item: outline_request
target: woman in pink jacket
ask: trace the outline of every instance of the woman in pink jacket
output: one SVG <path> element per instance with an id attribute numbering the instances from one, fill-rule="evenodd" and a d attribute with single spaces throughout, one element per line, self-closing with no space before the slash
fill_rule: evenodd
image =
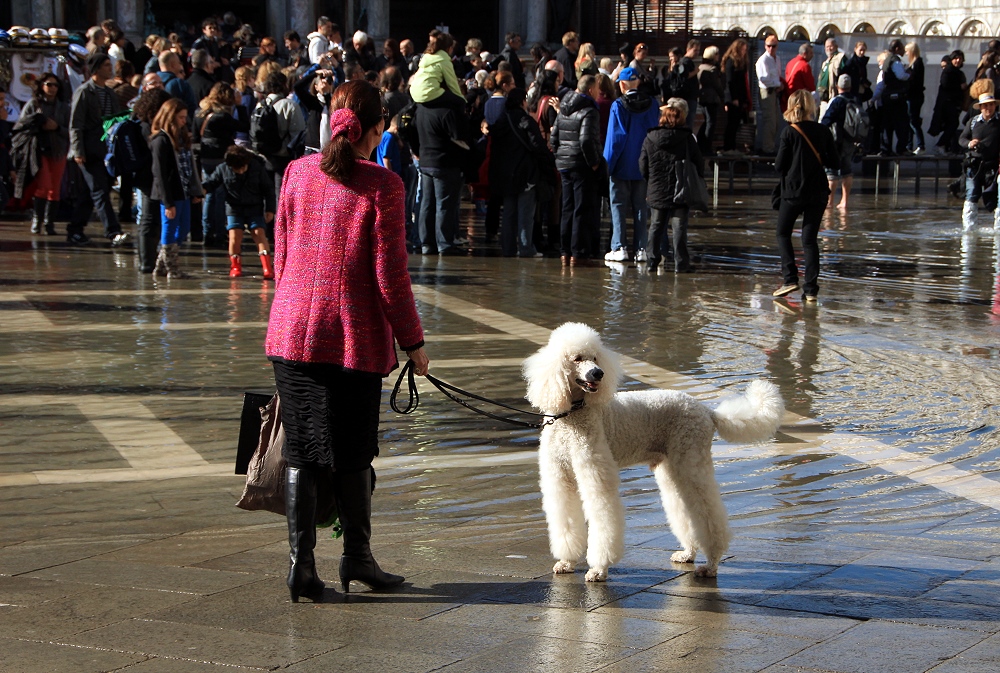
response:
<path id="1" fill-rule="evenodd" d="M 372 490 L 375 482 L 371 462 L 378 453 L 377 438 L 382 379 L 398 366 L 394 340 L 415 364 L 416 374 L 426 375 L 429 362 L 423 348 L 423 334 L 408 276 L 404 220 L 404 186 L 398 175 L 365 159 L 379 143 L 385 122 L 378 90 L 362 80 L 341 84 L 331 101 L 331 140 L 322 152 L 291 162 L 284 178 L 276 216 L 274 263 L 276 287 L 266 340 L 266 352 L 273 365 L 286 436 L 283 454 L 287 461 L 286 502 L 291 564 L 287 581 L 293 603 L 302 595 L 318 602 L 325 586 L 317 576 L 313 552 L 316 541 L 316 497 L 319 480 L 331 480 L 345 537 L 339 576 L 345 593 L 353 579 L 379 590 L 400 585 L 405 578 L 383 572 L 372 556 L 369 545 Z"/>

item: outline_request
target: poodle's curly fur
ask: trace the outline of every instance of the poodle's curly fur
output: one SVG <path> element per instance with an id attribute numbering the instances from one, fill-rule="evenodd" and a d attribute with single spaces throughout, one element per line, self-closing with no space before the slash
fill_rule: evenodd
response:
<path id="1" fill-rule="evenodd" d="M 542 429 L 539 455 L 540 483 L 552 554 L 557 560 L 554 573 L 570 573 L 586 551 L 588 581 L 606 581 L 609 566 L 620 560 L 624 551 L 625 514 L 619 491 L 619 468 L 646 463 L 654 472 L 670 527 L 683 548 L 670 558 L 677 563 L 694 563 L 697 549 L 705 554 L 707 563 L 697 568 L 696 575 L 715 576 L 730 538 L 727 516 L 714 475 L 711 446 L 715 431 L 728 442 L 756 443 L 774 436 L 785 410 L 777 387 L 763 380 L 753 381 L 743 395 L 725 400 L 713 411 L 685 393 L 657 390 L 615 393 L 623 375 L 618 356 L 604 346 L 598 333 L 583 323 L 565 323 L 551 333 L 549 343 L 522 364 L 529 402 L 547 415 L 570 411 L 574 402 L 584 400 L 584 406 Z"/>

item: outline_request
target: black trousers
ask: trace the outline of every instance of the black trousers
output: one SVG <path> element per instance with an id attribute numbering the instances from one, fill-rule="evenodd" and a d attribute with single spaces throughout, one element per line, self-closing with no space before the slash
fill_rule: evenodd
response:
<path id="1" fill-rule="evenodd" d="M 882 152 L 893 152 L 892 140 L 895 135 L 895 153 L 901 155 L 906 153 L 910 137 L 909 111 L 905 95 L 899 94 L 897 99 L 886 99 L 883 104 L 882 111 Z"/>
<path id="2" fill-rule="evenodd" d="M 819 253 L 817 237 L 823 214 L 827 204 L 798 204 L 782 199 L 778 212 L 777 240 L 780 256 L 784 284 L 796 284 L 798 280 L 798 273 L 791 239 L 794 226 L 799 216 L 803 217 L 802 230 L 802 242 L 804 266 L 804 280 L 802 288 L 805 295 L 818 295 Z"/>
<path id="3" fill-rule="evenodd" d="M 647 246 L 648 262 L 651 269 L 657 268 L 661 260 L 661 249 L 664 243 L 662 237 L 667 236 L 666 246 L 669 247 L 670 237 L 666 231 L 669 225 L 673 230 L 673 244 L 672 248 L 675 270 L 683 272 L 690 268 L 690 259 L 687 244 L 687 237 L 689 214 L 689 209 L 686 205 L 680 207 L 663 209 L 651 207 L 647 239 Z"/>
<path id="4" fill-rule="evenodd" d="M 712 149 L 712 145 L 716 127 L 718 123 L 723 106 L 719 103 L 707 103 L 702 105 L 704 116 L 704 122 L 700 128 L 697 135 L 697 139 L 699 147 L 705 156 L 713 154 Z"/>
<path id="5" fill-rule="evenodd" d="M 727 151 L 736 149 L 736 137 L 741 125 L 747 121 L 747 117 L 745 109 L 739 105 L 739 101 L 734 101 L 730 104 L 726 119 L 726 127 L 724 133 L 723 151 Z"/>
<path id="6" fill-rule="evenodd" d="M 157 246 L 160 240 L 162 227 L 160 207 L 162 202 L 150 198 L 149 195 L 140 190 L 141 200 L 141 215 L 137 229 L 137 247 L 140 270 L 147 273 L 153 271 L 157 254 Z"/>
<path id="7" fill-rule="evenodd" d="M 562 208 L 560 234 L 560 255 L 581 258 L 597 256 L 600 196 L 595 171 L 585 169 L 560 172 L 562 184 Z"/>

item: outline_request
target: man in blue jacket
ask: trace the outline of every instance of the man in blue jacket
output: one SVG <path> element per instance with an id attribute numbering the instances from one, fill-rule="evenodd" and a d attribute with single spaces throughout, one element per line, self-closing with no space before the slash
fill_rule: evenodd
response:
<path id="1" fill-rule="evenodd" d="M 633 211 L 633 244 L 636 262 L 645 262 L 647 257 L 645 252 L 648 216 L 648 208 L 646 198 L 646 183 L 642 177 L 639 166 L 639 158 L 643 142 L 649 130 L 658 126 L 659 110 L 653 99 L 639 90 L 639 73 L 630 67 L 621 70 L 618 76 L 618 85 L 623 95 L 612 103 L 603 157 L 607 162 L 610 179 L 610 205 L 613 229 L 610 252 L 604 258 L 609 261 L 624 262 L 629 260 L 629 254 L 623 243 L 623 233 L 628 207 Z"/>
<path id="2" fill-rule="evenodd" d="M 169 51 L 162 51 L 158 57 L 160 69 L 159 74 L 165 90 L 173 96 L 182 100 L 188 110 L 190 124 L 197 110 L 197 102 L 190 84 L 184 80 L 184 68 L 178 55 Z"/>

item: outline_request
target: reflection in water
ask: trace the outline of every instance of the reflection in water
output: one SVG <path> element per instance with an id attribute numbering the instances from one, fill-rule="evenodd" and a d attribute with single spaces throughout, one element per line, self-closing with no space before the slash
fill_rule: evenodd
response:
<path id="1" fill-rule="evenodd" d="M 817 389 L 813 381 L 819 354 L 820 339 L 819 322 L 814 307 L 805 307 L 805 310 L 786 313 L 782 316 L 781 327 L 775 347 L 765 350 L 767 358 L 766 368 L 775 383 L 780 389 L 787 408 L 804 416 L 812 416 L 812 400 Z M 797 324 L 801 319 L 803 327 L 801 344 L 793 357 L 793 348 L 797 335 Z"/>

